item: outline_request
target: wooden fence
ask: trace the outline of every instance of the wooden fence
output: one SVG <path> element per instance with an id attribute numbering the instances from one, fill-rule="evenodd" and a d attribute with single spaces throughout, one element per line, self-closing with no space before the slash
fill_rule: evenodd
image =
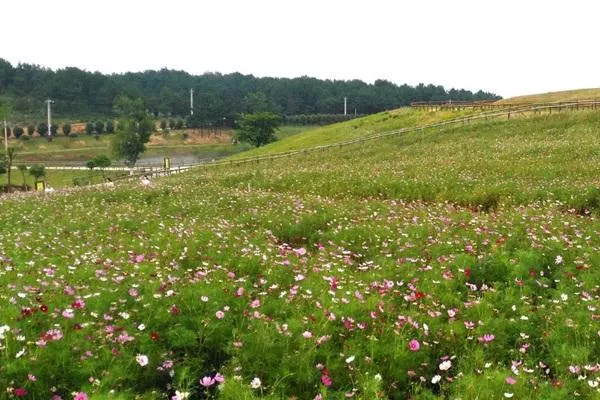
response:
<path id="1" fill-rule="evenodd" d="M 600 109 L 600 100 L 580 100 L 582 101 L 537 104 L 521 105 L 516 105 L 497 111 L 489 111 L 466 117 L 462 117 L 423 126 L 404 128 L 361 137 L 341 142 L 331 144 L 261 156 L 249 157 L 236 160 L 226 160 L 211 162 L 206 162 L 190 165 L 190 169 L 214 166 L 235 165 L 250 163 L 259 163 L 262 161 L 268 161 L 286 157 L 324 151 L 356 144 L 361 144 L 373 140 L 413 132 L 417 132 L 422 133 L 428 130 L 440 129 L 468 124 L 478 121 L 502 118 L 510 119 L 513 116 L 530 113 L 535 115 L 547 112 L 549 114 L 556 113 L 562 111 L 593 110 Z"/>
<path id="2" fill-rule="evenodd" d="M 484 101 L 478 102 L 448 101 L 416 102 L 411 103 L 412 108 L 430 111 L 453 110 L 453 111 L 469 109 L 476 110 L 500 110 L 519 109 L 523 107 L 539 107 L 552 105 L 556 105 L 560 111 L 561 108 L 568 107 L 572 110 L 581 107 L 586 108 L 590 108 L 590 106 L 595 109 L 599 100 L 580 100 L 578 101 L 574 101 L 547 103 L 522 104 L 514 103 L 501 103 Z"/>

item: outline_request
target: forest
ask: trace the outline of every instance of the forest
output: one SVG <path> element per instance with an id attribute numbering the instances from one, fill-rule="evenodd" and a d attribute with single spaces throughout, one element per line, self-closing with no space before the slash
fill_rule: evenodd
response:
<path id="1" fill-rule="evenodd" d="M 190 89 L 194 89 L 194 119 L 196 124 L 208 124 L 231 125 L 239 113 L 248 112 L 270 111 L 286 116 L 343 113 L 343 98 L 347 97 L 348 114 L 369 114 L 407 105 L 414 101 L 460 100 L 464 101 L 501 99 L 498 95 L 480 90 L 475 93 L 462 89 L 446 89 L 442 86 L 432 84 L 412 86 L 406 84 L 398 85 L 386 80 L 378 80 L 371 84 L 358 80 L 323 80 L 305 76 L 294 78 L 258 77 L 237 73 L 223 74 L 215 72 L 207 72 L 201 75 L 192 75 L 186 72 L 166 69 L 116 74 L 105 74 L 87 71 L 74 67 L 54 70 L 37 65 L 20 63 L 14 67 L 9 61 L 0 58 L 0 101 L 12 103 L 13 115 L 22 122 L 43 119 L 45 115 L 44 100 L 48 98 L 54 100 L 52 112 L 53 117 L 66 120 L 113 116 L 115 99 L 122 95 L 135 99 L 141 99 L 147 111 L 158 117 L 183 117 L 190 114 Z"/>

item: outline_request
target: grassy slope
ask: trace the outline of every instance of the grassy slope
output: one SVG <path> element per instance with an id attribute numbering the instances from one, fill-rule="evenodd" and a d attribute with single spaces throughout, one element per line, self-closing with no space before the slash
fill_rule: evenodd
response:
<path id="1" fill-rule="evenodd" d="M 591 89 L 584 89 L 564 91 L 555 92 L 551 92 L 540 94 L 521 96 L 499 100 L 498 103 L 505 104 L 509 103 L 512 104 L 540 103 L 549 102 L 596 99 L 600 98 L 600 88 L 595 88 Z"/>
<path id="2" fill-rule="evenodd" d="M 371 134 L 413 126 L 429 124 L 439 121 L 458 117 L 468 112 L 445 112 L 435 113 L 416 111 L 410 108 L 401 108 L 341 123 L 311 129 L 260 148 L 238 155 L 233 158 L 241 158 L 265 154 L 281 152 L 334 143 Z"/>
<path id="3" fill-rule="evenodd" d="M 504 398 L 504 392 L 525 399 L 597 398 L 598 392 L 587 383 L 599 374 L 584 371 L 584 365 L 595 365 L 600 349 L 593 305 L 600 297 L 599 218 L 579 215 L 555 200 L 577 205 L 587 189 L 597 186 L 600 173 L 600 113 L 583 112 L 477 124 L 422 135 L 410 134 L 319 153 L 252 165 L 210 168 L 157 181 L 153 189 L 124 184 L 114 191 L 48 196 L 42 204 L 31 198 L 2 199 L 4 225 L 0 226 L 0 254 L 13 258 L 0 276 L 0 285 L 7 290 L 0 299 L 0 323 L 12 327 L 0 356 L 0 386 L 24 387 L 41 398 L 54 385 L 65 399 L 72 391 L 107 394 L 110 389 L 125 397 L 158 398 L 168 385 L 197 394 L 203 391 L 197 383 L 202 376 L 218 371 L 227 377 L 220 399 L 314 397 L 317 392 L 327 392 L 327 398 L 342 398 L 355 390 L 357 399 L 390 398 Z M 45 330 L 59 325 L 65 337 L 39 349 L 34 343 Z M 71 320 L 59 315 L 80 295 L 87 303 Z M 381 115 L 372 117 L 378 126 L 361 126 L 361 132 L 388 130 L 393 122 Z M 174 360 L 174 378 L 155 370 L 165 358 Z M 134 341 L 118 345 L 108 327 L 133 336 Z M 488 214 L 459 206 L 490 200 Z M 23 316 L 23 307 L 37 307 L 48 304 L 50 312 Z M 325 390 L 318 364 L 325 365 L 334 383 Z M 296 144 L 318 144 L 323 136 L 310 132 Z M 136 354 L 148 354 L 151 364 L 145 369 L 134 362 Z M 248 388 L 254 376 L 262 379 L 262 391 Z M 412 339 L 420 341 L 420 350 L 412 353 L 407 345 Z M 588 204 L 596 213 L 600 198 L 590 196 Z M 450 357 L 451 369 L 442 372 L 440 363 Z M 495 335 L 489 343 L 478 342 L 486 333 Z M 28 372 L 37 376 L 37 383 L 26 382 Z M 21 359 L 13 355 L 22 348 L 28 350 Z M 67 295 L 64 287 L 74 287 L 76 296 Z M 576 366 L 585 372 L 571 373 L 568 366 Z M 142 261 L 132 262 L 136 255 L 145 255 Z M 214 313 L 226 309 L 222 320 Z M 94 386 L 88 380 L 101 374 Z M 431 382 L 439 374 L 442 384 Z M 510 375 L 516 384 L 505 383 Z"/>

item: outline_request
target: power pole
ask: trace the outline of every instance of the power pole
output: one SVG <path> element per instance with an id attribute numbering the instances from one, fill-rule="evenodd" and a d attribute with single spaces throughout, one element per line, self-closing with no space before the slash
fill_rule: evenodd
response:
<path id="1" fill-rule="evenodd" d="M 48 99 L 45 101 L 47 104 L 47 121 L 48 129 L 47 136 L 48 134 L 48 139 L 51 140 L 51 134 L 52 136 L 51 127 L 51 104 L 55 102 L 50 99 Z"/>
<path id="2" fill-rule="evenodd" d="M 190 115 L 193 116 L 193 95 L 194 91 L 192 87 L 190 90 Z"/>
<path id="3" fill-rule="evenodd" d="M 344 97 L 344 116 L 348 115 L 347 114 L 347 97 Z"/>

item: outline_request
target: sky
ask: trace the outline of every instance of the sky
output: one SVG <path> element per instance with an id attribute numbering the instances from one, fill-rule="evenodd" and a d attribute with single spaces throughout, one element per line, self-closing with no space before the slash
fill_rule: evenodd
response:
<path id="1" fill-rule="evenodd" d="M 505 97 L 570 89 L 600 87 L 600 61 L 598 21 L 600 2 L 592 0 L 502 0 L 410 0 L 344 0 L 211 0 L 144 0 L 4 0 L 0 6 L 2 29 L 0 33 L 0 56 L 15 65 L 20 62 L 36 64 L 54 69 L 73 66 L 90 71 L 109 73 L 167 68 L 201 74 L 208 71 L 225 73 L 238 72 L 257 76 L 294 77 L 307 75 L 323 79 L 359 79 L 371 83 L 377 79 L 385 79 L 398 84 L 432 83 L 449 87 L 491 91 Z"/>

